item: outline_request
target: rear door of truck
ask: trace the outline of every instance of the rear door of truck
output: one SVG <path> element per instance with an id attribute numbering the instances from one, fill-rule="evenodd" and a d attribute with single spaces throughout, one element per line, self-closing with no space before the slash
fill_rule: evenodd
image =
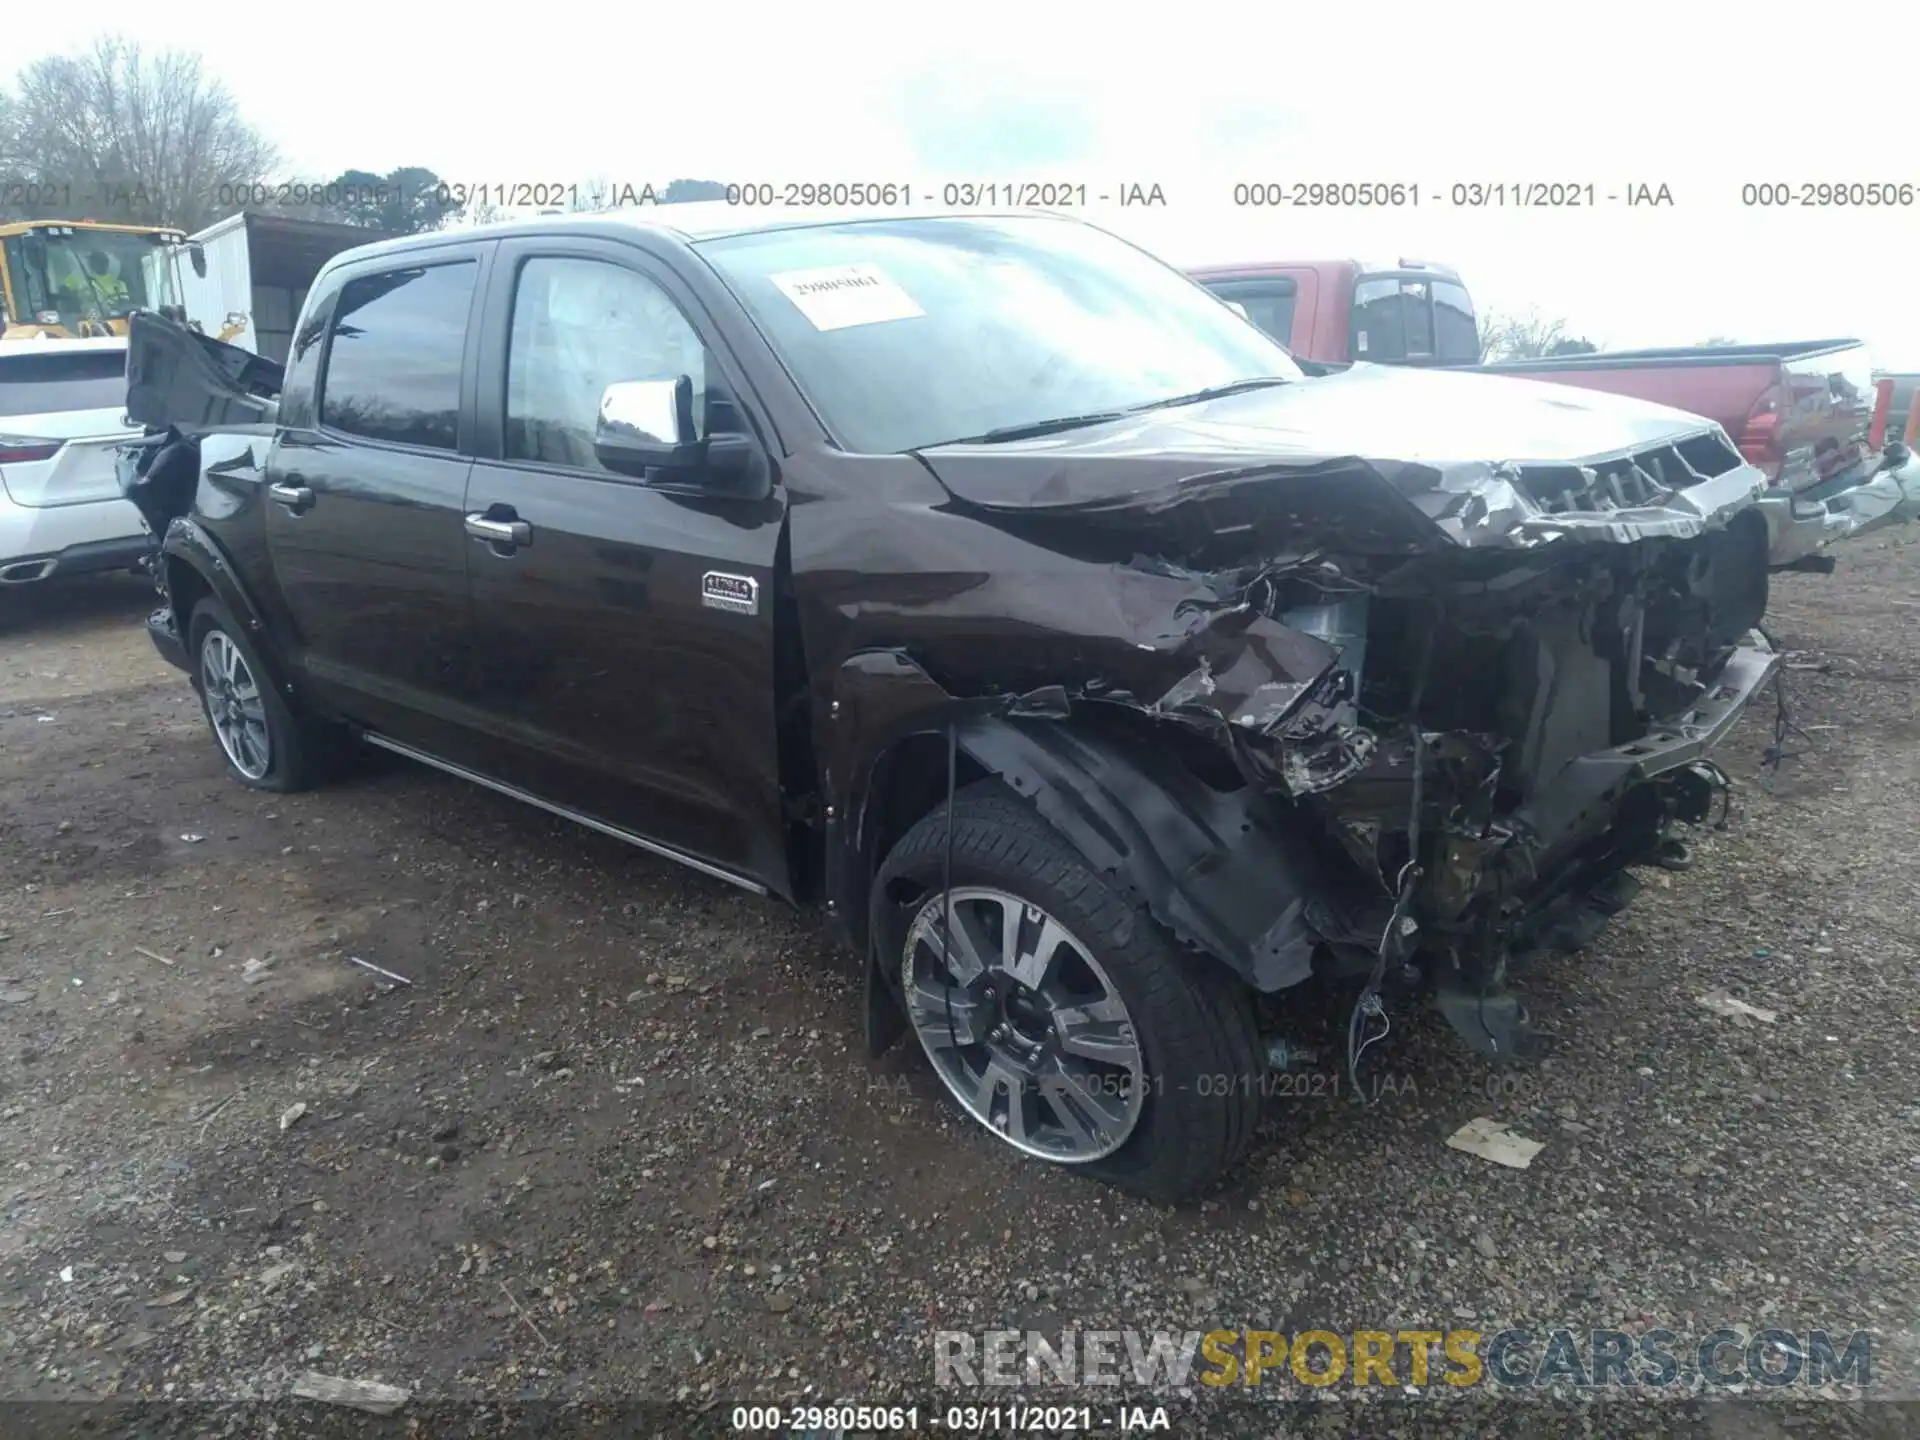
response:
<path id="1" fill-rule="evenodd" d="M 300 371 L 318 351 L 317 400 L 283 396 L 279 434 L 267 461 L 264 527 L 275 588 L 293 629 L 288 645 L 311 684 L 348 718 L 438 754 L 457 754 L 465 738 L 472 663 L 467 587 L 468 541 L 463 527 L 473 405 L 473 333 L 493 241 L 432 246 L 367 260 L 340 271 L 303 322 L 293 366 Z"/>

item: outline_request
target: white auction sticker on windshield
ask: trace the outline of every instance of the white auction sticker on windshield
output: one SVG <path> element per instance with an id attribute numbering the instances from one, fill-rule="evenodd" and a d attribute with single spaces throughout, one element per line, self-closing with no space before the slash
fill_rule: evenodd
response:
<path id="1" fill-rule="evenodd" d="M 875 264 L 861 263 L 771 274 L 770 280 L 787 296 L 817 330 L 824 331 L 924 316 L 925 312 L 905 291 Z"/>

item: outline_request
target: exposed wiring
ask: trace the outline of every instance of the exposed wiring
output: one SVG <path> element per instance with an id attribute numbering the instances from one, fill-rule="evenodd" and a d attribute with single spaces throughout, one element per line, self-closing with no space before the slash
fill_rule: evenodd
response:
<path id="1" fill-rule="evenodd" d="M 1807 752 L 1803 749 L 1788 750 L 1787 743 L 1790 739 L 1797 739 L 1809 746 L 1814 743 L 1812 736 L 1794 721 L 1786 690 L 1784 669 L 1775 671 L 1774 684 L 1776 707 L 1772 743 L 1762 752 L 1761 763 L 1767 777 L 1762 784 L 1769 784 L 1777 777 L 1779 769 L 1784 761 L 1798 758 Z"/>
<path id="2" fill-rule="evenodd" d="M 1409 713 L 1412 731 L 1411 795 L 1407 824 L 1407 857 L 1395 881 L 1396 899 L 1377 945 L 1374 966 L 1349 1018 L 1347 1068 L 1354 1095 L 1364 1101 L 1358 1078 L 1359 1061 L 1365 1050 L 1386 1037 L 1392 1027 L 1379 997 L 1391 954 L 1397 950 L 1416 889 L 1424 873 L 1419 861 L 1419 843 L 1424 800 L 1425 738 L 1419 718 L 1439 629 L 1443 620 L 1443 610 L 1437 607 L 1425 635 L 1411 694 Z M 1361 1039 L 1363 1020 L 1377 1017 L 1382 1023 L 1378 1033 Z"/>
<path id="3" fill-rule="evenodd" d="M 1695 762 L 1698 767 L 1707 770 L 1718 785 L 1722 800 L 1722 811 L 1720 820 L 1711 827 L 1718 832 L 1728 830 L 1730 822 L 1734 782 L 1724 769 L 1714 760 L 1704 757 Z"/>

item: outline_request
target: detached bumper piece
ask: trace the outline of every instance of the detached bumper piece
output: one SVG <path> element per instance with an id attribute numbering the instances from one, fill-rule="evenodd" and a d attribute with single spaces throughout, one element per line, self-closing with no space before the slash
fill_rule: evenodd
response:
<path id="1" fill-rule="evenodd" d="M 1471 866 L 1504 865 L 1511 874 L 1538 873 L 1552 878 L 1506 908 L 1499 924 L 1460 931 L 1435 976 L 1434 1005 L 1471 1048 L 1490 1059 L 1526 1059 L 1537 1046 L 1527 1015 L 1505 984 L 1510 967 L 1541 951 L 1575 951 L 1590 942 L 1611 917 L 1630 903 L 1641 886 L 1628 867 L 1660 861 L 1672 822 L 1697 823 L 1705 819 L 1725 778 L 1705 760 L 1779 668 L 1780 656 L 1744 646 L 1733 653 L 1710 688 L 1682 712 L 1638 740 L 1584 755 L 1569 762 L 1501 827 L 1502 856 L 1489 855 L 1486 837 L 1443 836 L 1441 869 L 1457 861 Z"/>
<path id="2" fill-rule="evenodd" d="M 1830 572 L 1833 567 L 1832 557 L 1824 553 L 1833 543 L 1920 518 L 1920 458 L 1898 442 L 1888 445 L 1876 463 L 1871 459 L 1804 490 L 1771 489 L 1761 492 L 1756 504 L 1768 523 L 1770 568 Z"/>

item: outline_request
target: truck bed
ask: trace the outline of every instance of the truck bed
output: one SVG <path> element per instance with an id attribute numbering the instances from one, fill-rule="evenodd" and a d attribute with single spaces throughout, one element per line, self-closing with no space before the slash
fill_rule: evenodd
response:
<path id="1" fill-rule="evenodd" d="M 1861 342 L 1848 338 L 1822 340 L 1686 347 L 1655 347 L 1493 362 L 1472 368 L 1502 373 L 1533 371 L 1561 371 L 1628 366 L 1634 368 L 1696 368 L 1808 360 L 1813 357 L 1858 348 Z"/>

